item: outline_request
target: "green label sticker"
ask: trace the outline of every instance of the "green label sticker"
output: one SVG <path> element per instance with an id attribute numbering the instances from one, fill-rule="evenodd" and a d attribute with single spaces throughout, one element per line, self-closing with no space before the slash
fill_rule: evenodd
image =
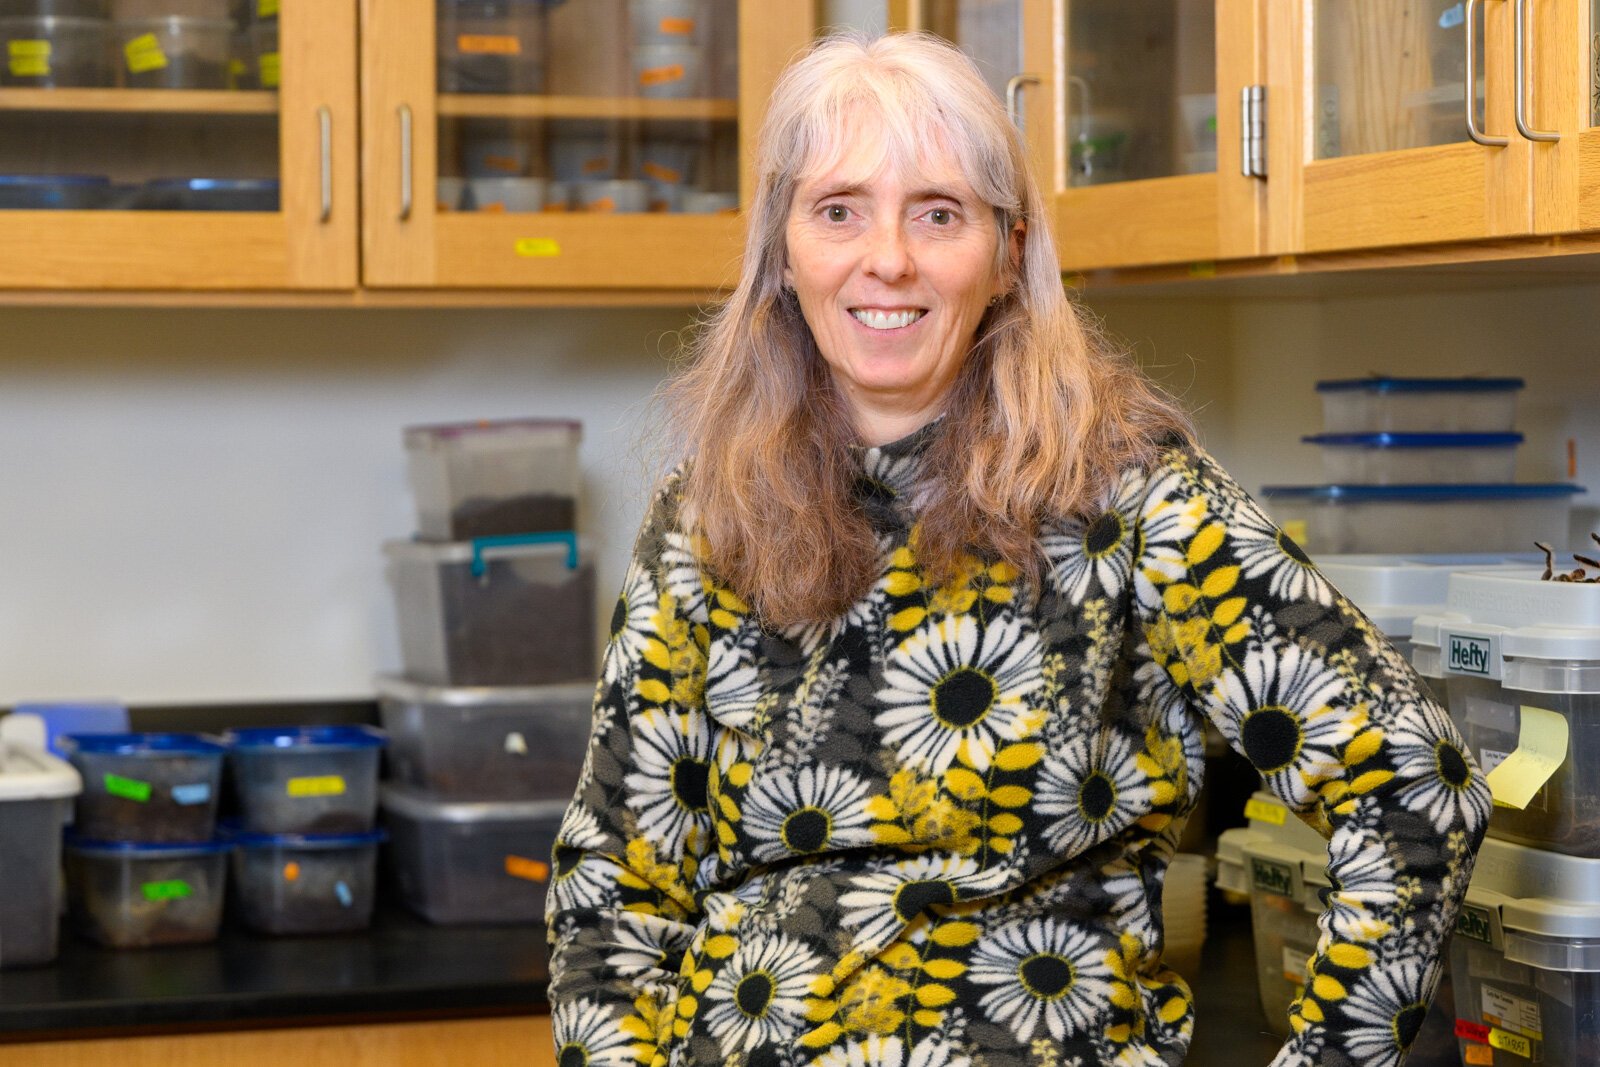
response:
<path id="1" fill-rule="evenodd" d="M 150 800 L 152 788 L 150 783 L 106 773 L 103 777 L 104 788 L 108 794 L 140 803 L 146 803 Z"/>
<path id="2" fill-rule="evenodd" d="M 168 60 L 156 36 L 152 33 L 135 37 L 124 44 L 124 52 L 129 72 L 136 74 L 165 69 L 168 65 Z"/>
<path id="3" fill-rule="evenodd" d="M 280 4 L 280 0 L 257 0 L 257 15 L 261 18 L 269 18 L 278 16 Z"/>
<path id="4" fill-rule="evenodd" d="M 193 888 L 186 881 L 174 879 L 164 881 L 145 883 L 141 884 L 141 892 L 146 901 L 156 902 L 188 898 L 193 895 Z"/>

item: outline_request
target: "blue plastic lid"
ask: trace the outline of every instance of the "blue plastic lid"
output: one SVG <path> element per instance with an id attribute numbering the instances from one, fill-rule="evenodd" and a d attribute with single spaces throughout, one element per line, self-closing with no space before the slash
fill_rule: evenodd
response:
<path id="1" fill-rule="evenodd" d="M 1262 492 L 1263 497 L 1285 499 L 1303 499 L 1342 503 L 1381 502 L 1435 502 L 1443 500 L 1515 500 L 1563 498 L 1586 492 L 1583 486 L 1556 483 L 1469 483 L 1461 484 L 1373 485 L 1264 486 Z"/>
<path id="2" fill-rule="evenodd" d="M 101 187 L 111 185 L 110 178 L 105 176 L 79 175 L 0 175 L 0 186 L 60 186 L 64 185 Z"/>
<path id="3" fill-rule="evenodd" d="M 1366 378 L 1319 381 L 1316 385 L 1317 392 L 1362 390 L 1381 393 L 1398 392 L 1493 392 L 1521 390 L 1525 384 L 1522 378 L 1459 377 L 1455 378 L 1401 378 L 1375 376 Z"/>
<path id="4" fill-rule="evenodd" d="M 227 745 L 220 739 L 199 734 L 177 733 L 119 733 L 115 734 L 67 734 L 60 739 L 63 752 L 74 753 L 147 756 L 180 755 L 207 756 L 221 756 L 227 751 Z"/>
<path id="5" fill-rule="evenodd" d="M 111 855 L 125 855 L 135 858 L 178 858 L 191 855 L 208 855 L 226 852 L 230 847 L 227 842 L 219 839 L 201 842 L 185 843 L 151 843 L 116 841 L 105 841 L 81 838 L 69 830 L 64 835 L 63 842 L 65 847 L 80 852 Z"/>
<path id="6" fill-rule="evenodd" d="M 275 179 L 221 179 L 199 178 L 164 178 L 148 180 L 145 184 L 147 188 L 163 190 L 214 191 L 243 192 L 248 191 L 278 191 L 282 183 Z"/>
<path id="7" fill-rule="evenodd" d="M 228 731 L 224 738 L 237 749 L 275 749 L 279 750 L 312 747 L 330 749 L 357 749 L 379 747 L 385 745 L 388 737 L 380 730 L 365 725 L 344 725 L 340 726 L 298 726 L 245 728 Z"/>
<path id="8" fill-rule="evenodd" d="M 388 839 L 388 833 L 381 828 L 359 833 L 331 834 L 269 834 L 244 831 L 235 825 L 226 824 L 218 830 L 222 840 L 232 845 L 249 849 L 287 848 L 320 849 L 348 848 L 379 844 Z"/>
<path id="9" fill-rule="evenodd" d="M 1491 448 L 1510 447 L 1522 443 L 1525 437 L 1520 433 L 1407 433 L 1380 432 L 1376 433 L 1343 433 L 1308 435 L 1301 438 L 1302 442 L 1327 446 L 1345 446 L 1375 448 L 1445 448 L 1462 447 Z"/>

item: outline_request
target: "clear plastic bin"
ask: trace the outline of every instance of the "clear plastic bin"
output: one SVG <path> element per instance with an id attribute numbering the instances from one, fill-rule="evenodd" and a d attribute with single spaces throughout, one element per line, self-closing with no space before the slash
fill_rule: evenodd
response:
<path id="1" fill-rule="evenodd" d="M 61 901 L 59 877 L 61 830 L 70 817 L 72 799 L 81 786 L 78 773 L 65 762 L 46 752 L 44 723 L 38 716 L 13 714 L 0 718 L 0 859 L 4 890 L 0 897 L 0 969 L 48 963 L 57 956 Z"/>
<path id="2" fill-rule="evenodd" d="M 1517 393 L 1524 387 L 1521 378 L 1372 378 L 1318 381 L 1316 388 L 1323 402 L 1323 428 L 1328 433 L 1425 432 L 1504 433 L 1514 430 Z"/>
<path id="3" fill-rule="evenodd" d="M 109 0 L 0 0 L 0 18 L 27 17 L 55 17 L 97 19 L 104 20 L 110 15 Z"/>
<path id="4" fill-rule="evenodd" d="M 489 536 L 576 530 L 580 482 L 578 448 L 582 433 L 581 423 L 570 420 L 517 419 L 408 427 L 403 434 L 410 480 L 417 509 L 419 536 L 427 540 L 456 541 Z"/>
<path id="5" fill-rule="evenodd" d="M 545 0 L 439 0 L 437 7 L 437 88 L 440 93 L 540 93 L 544 91 L 548 32 Z"/>
<path id="6" fill-rule="evenodd" d="M 103 841 L 131 841 L 153 843 L 186 843 L 210 841 L 214 833 L 225 747 L 219 740 L 192 733 L 72 734 L 61 739 L 61 746 L 83 777 L 84 788 L 77 801 L 74 828 L 79 837 Z"/>
<path id="7" fill-rule="evenodd" d="M 1504 485 L 1461 485 L 1264 487 L 1261 495 L 1269 513 L 1307 552 L 1315 556 L 1336 553 L 1470 553 L 1526 551 L 1535 541 L 1565 541 L 1572 497 L 1584 489 L 1567 484 L 1508 484 Z"/>
<path id="8" fill-rule="evenodd" d="M 608 180 L 617 177 L 620 164 L 622 135 L 618 124 L 612 122 L 584 120 L 551 121 L 548 125 L 547 153 L 551 175 L 555 180 L 565 183 Z"/>
<path id="9" fill-rule="evenodd" d="M 547 182 L 541 178 L 519 177 L 474 177 L 467 180 L 467 194 L 461 205 L 464 210 L 471 210 L 504 213 L 526 213 L 543 211 Z"/>
<path id="10" fill-rule="evenodd" d="M 84 210 L 105 207 L 113 195 L 113 188 L 109 178 L 98 176 L 58 176 L 0 175 L 0 210 Z"/>
<path id="11" fill-rule="evenodd" d="M 707 0 L 629 0 L 629 17 L 633 43 L 637 45 L 703 45 L 709 42 Z"/>
<path id="12" fill-rule="evenodd" d="M 509 803 L 448 803 L 393 786 L 385 786 L 383 796 L 385 819 L 391 835 L 392 862 L 400 897 L 407 906 L 433 923 L 542 923 L 555 839 L 568 804 L 564 801 Z"/>
<path id="13" fill-rule="evenodd" d="M 581 563 L 570 535 L 562 542 L 493 545 L 480 542 L 434 543 L 399 541 L 386 543 L 406 677 L 425 684 L 445 686 L 527 686 L 591 680 L 596 676 L 595 589 L 592 563 Z"/>
<path id="14" fill-rule="evenodd" d="M 1289 1008 L 1302 990 L 1307 962 L 1317 946 L 1319 935 L 1314 889 L 1308 887 L 1306 873 L 1322 871 L 1325 856 L 1258 837 L 1244 844 L 1243 855 L 1250 888 L 1250 903 L 1259 995 L 1267 1025 L 1276 1034 L 1287 1035 Z"/>
<path id="15" fill-rule="evenodd" d="M 373 906 L 378 846 L 386 836 L 381 830 L 349 835 L 263 835 L 238 832 L 227 835 L 232 847 L 232 885 L 242 921 L 251 929 L 270 934 L 315 934 L 361 930 L 370 925 Z"/>
<path id="16" fill-rule="evenodd" d="M 228 67 L 234 26 L 232 22 L 192 18 L 165 17 L 118 20 L 115 29 L 124 85 L 133 88 L 224 89 L 228 87 Z"/>
<path id="17" fill-rule="evenodd" d="M 389 675 L 377 678 L 383 725 L 390 738 L 388 761 L 390 777 L 398 783 L 423 789 L 444 800 L 566 800 L 574 793 L 586 753 L 591 724 L 594 686 L 589 682 L 530 688 L 451 688 L 424 686 Z"/>
<path id="18" fill-rule="evenodd" d="M 346 834 L 367 832 L 373 827 L 376 809 L 379 755 L 386 739 L 382 732 L 367 726 L 255 727 L 229 731 L 229 760 L 241 814 L 241 827 L 245 832 L 269 834 Z"/>
<path id="19" fill-rule="evenodd" d="M 1333 484 L 1387 485 L 1416 484 L 1510 483 L 1515 475 L 1516 448 L 1523 440 L 1522 434 L 1444 434 L 1376 433 L 1372 434 L 1324 434 L 1302 437 L 1303 442 L 1320 445 L 1325 477 Z"/>
<path id="20" fill-rule="evenodd" d="M 171 178 L 150 180 L 143 184 L 133 196 L 130 207 L 139 210 L 188 211 L 238 211 L 277 212 L 280 200 L 280 182 L 272 179 Z"/>
<path id="21" fill-rule="evenodd" d="M 1541 569 L 1509 568 L 1491 571 L 1461 571 L 1450 576 L 1447 605 L 1443 612 L 1419 617 L 1414 624 L 1414 660 L 1442 672 L 1449 690 L 1451 714 L 1476 759 L 1487 773 L 1523 744 L 1524 708 L 1553 713 L 1565 721 L 1567 735 L 1564 756 L 1523 809 L 1496 804 L 1491 814 L 1489 835 L 1575 856 L 1600 859 L 1600 589 L 1588 585 L 1540 580 Z"/>
<path id="22" fill-rule="evenodd" d="M 634 45 L 631 51 L 631 57 L 635 88 L 638 96 L 646 98 L 671 99 L 704 97 L 706 90 L 706 55 L 703 46 L 683 44 Z"/>
<path id="23" fill-rule="evenodd" d="M 50 16 L 39 18 L 0 18 L 0 86 L 65 88 L 70 87 L 107 87 L 115 84 L 115 69 L 111 61 L 111 25 L 103 19 L 70 18 Z"/>
<path id="24" fill-rule="evenodd" d="M 216 937 L 223 913 L 227 845 L 220 842 L 193 844 L 151 844 L 91 842 L 68 837 L 65 844 L 66 872 L 70 910 L 77 928 L 89 939 L 116 949 L 211 941 Z"/>

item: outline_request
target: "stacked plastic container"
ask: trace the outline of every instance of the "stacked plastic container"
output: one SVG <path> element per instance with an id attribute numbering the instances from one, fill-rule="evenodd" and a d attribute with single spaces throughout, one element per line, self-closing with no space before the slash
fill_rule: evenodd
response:
<path id="1" fill-rule="evenodd" d="M 0 888 L 0 969 L 49 963 L 57 956 L 61 894 L 60 889 L 61 829 L 71 815 L 72 799 L 80 791 L 80 777 L 70 765 L 46 752 L 44 723 L 36 716 L 13 714 L 0 719 Z"/>
<path id="2" fill-rule="evenodd" d="M 593 569 L 577 536 L 579 423 L 567 421 L 514 420 L 408 428 L 405 437 L 418 516 L 419 538 L 387 544 L 400 627 L 404 674 L 377 679 L 384 725 L 391 738 L 390 775 L 382 799 L 399 896 L 411 909 L 437 924 L 541 922 L 555 833 L 575 787 L 586 749 L 596 667 Z"/>
<path id="3" fill-rule="evenodd" d="M 1514 431 L 1517 394 L 1524 385 L 1518 378 L 1371 378 L 1319 382 L 1317 388 L 1323 402 L 1324 433 L 1303 438 L 1321 448 L 1327 485 L 1265 487 L 1266 504 L 1289 534 L 1311 553 L 1433 553 L 1527 551 L 1534 541 L 1565 542 L 1571 497 L 1582 490 L 1569 484 L 1514 482 L 1515 452 L 1523 437 Z"/>

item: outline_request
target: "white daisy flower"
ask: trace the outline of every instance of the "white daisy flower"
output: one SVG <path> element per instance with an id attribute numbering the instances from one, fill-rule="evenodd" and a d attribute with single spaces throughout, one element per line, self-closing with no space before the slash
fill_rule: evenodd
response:
<path id="1" fill-rule="evenodd" d="M 652 621 L 659 606 L 659 598 L 651 573 L 634 561 L 629 567 L 611 619 L 609 640 L 604 655 L 602 678 L 607 684 L 614 683 L 627 672 L 629 664 L 638 660 L 654 632 Z"/>
<path id="2" fill-rule="evenodd" d="M 762 691 L 753 653 L 728 637 L 723 637 L 711 643 L 707 655 L 705 698 L 707 713 L 715 720 L 736 730 L 748 731 L 755 714 L 757 701 Z"/>
<path id="3" fill-rule="evenodd" d="M 578 849 L 597 849 L 603 847 L 606 837 L 599 824 L 598 818 L 592 810 L 580 804 L 572 804 L 567 809 L 558 832 L 558 842 Z"/>
<path id="4" fill-rule="evenodd" d="M 706 989 L 701 1016 L 709 1033 L 719 1040 L 724 1055 L 791 1040 L 794 1033 L 806 1028 L 805 999 L 810 995 L 812 979 L 824 968 L 819 958 L 803 944 L 783 934 L 779 933 L 739 945 Z"/>
<path id="5" fill-rule="evenodd" d="M 883 673 L 885 685 L 875 696 L 887 707 L 876 715 L 875 724 L 884 730 L 884 743 L 894 747 L 901 760 L 931 774 L 943 774 L 964 748 L 966 760 L 980 773 L 987 770 L 991 756 L 1002 744 L 1029 736 L 1042 724 L 1043 716 L 1030 699 L 1041 686 L 1039 635 L 1009 616 L 994 621 L 981 633 L 972 617 L 964 615 L 927 621 L 891 654 Z"/>
<path id="6" fill-rule="evenodd" d="M 795 856 L 872 843 L 871 834 L 865 832 L 871 820 L 865 805 L 871 794 L 871 784 L 844 767 L 807 765 L 796 771 L 786 769 L 753 782 L 743 806 L 743 828 L 762 844 L 754 851 L 754 858 L 763 861 L 776 861 Z"/>
<path id="7" fill-rule="evenodd" d="M 937 1038 L 927 1039 L 913 1046 L 908 1059 L 904 1044 L 899 1037 L 873 1035 L 830 1051 L 814 1060 L 813 1067 L 970 1067 L 971 1058 L 960 1054 L 947 1041 Z"/>
<path id="8" fill-rule="evenodd" d="M 1186 484 L 1180 472 L 1166 469 L 1146 491 L 1145 502 L 1138 518 L 1132 564 L 1137 601 L 1149 611 L 1162 608 L 1162 586 L 1181 579 L 1187 574 L 1187 561 L 1184 546 L 1195 534 L 1206 516 L 1206 501 Z"/>
<path id="9" fill-rule="evenodd" d="M 1426 992 L 1431 984 L 1429 975 L 1419 960 L 1399 959 L 1364 973 L 1350 989 L 1349 996 L 1338 1005 L 1348 1024 L 1341 1028 L 1344 1050 L 1364 1067 L 1397 1067 L 1421 1028 L 1427 1014 Z"/>
<path id="10" fill-rule="evenodd" d="M 1027 1042 L 1046 1033 L 1058 1042 L 1091 1030 L 1110 999 L 1112 971 L 1107 960 L 1108 948 L 1089 933 L 1055 921 L 1035 919 L 1010 923 L 982 937 L 973 952 L 967 978 L 975 984 L 997 987 L 983 996 L 979 1005 L 991 1019 L 1008 1026 L 1019 1042 Z"/>
<path id="11" fill-rule="evenodd" d="M 920 471 L 920 461 L 916 454 L 897 455 L 889 453 L 879 446 L 865 449 L 862 458 L 863 476 L 870 482 L 882 487 L 890 497 L 896 497 L 916 487 Z"/>
<path id="12" fill-rule="evenodd" d="M 708 598 L 712 587 L 703 572 L 700 560 L 690 536 L 674 530 L 664 535 L 661 558 L 666 570 L 664 581 L 666 590 L 673 598 L 686 618 L 703 625 L 709 622 Z"/>
<path id="13" fill-rule="evenodd" d="M 1257 508 L 1245 505 L 1236 510 L 1229 525 L 1229 534 L 1236 546 L 1237 559 L 1246 578 L 1256 579 L 1268 575 L 1268 588 L 1273 597 L 1294 601 L 1309 600 L 1327 607 L 1333 603 L 1333 589 L 1298 544 Z"/>
<path id="14" fill-rule="evenodd" d="M 1400 873 L 1384 842 L 1363 833 L 1341 830 L 1331 838 L 1328 871 L 1334 891 L 1326 895 L 1326 912 L 1329 929 L 1340 939 L 1358 942 L 1370 941 L 1388 931 L 1390 925 L 1379 917 L 1374 909 L 1385 910 L 1393 906 Z"/>
<path id="15" fill-rule="evenodd" d="M 584 998 L 576 1000 L 564 1000 L 553 1006 L 552 1022 L 557 1062 L 580 1062 L 591 1067 L 634 1067 L 632 1048 L 634 1039 L 619 1026 L 611 1011 L 590 999 Z"/>
<path id="16" fill-rule="evenodd" d="M 668 956 L 663 939 L 682 941 L 679 950 L 687 944 L 688 938 L 678 933 L 683 926 L 656 916 L 620 910 L 613 916 L 610 940 L 606 947 L 606 965 L 622 977 L 633 978 L 645 977 L 659 978 L 663 975 Z"/>
<path id="17" fill-rule="evenodd" d="M 1044 830 L 1050 846 L 1065 856 L 1075 855 L 1121 830 L 1152 808 L 1151 779 L 1137 766 L 1133 740 L 1110 726 L 1093 735 L 1079 738 L 1047 753 L 1038 778 L 1033 809 L 1043 815 L 1057 817 Z"/>
<path id="18" fill-rule="evenodd" d="M 1337 752 L 1368 722 L 1364 707 L 1348 707 L 1349 694 L 1346 682 L 1320 658 L 1292 643 L 1286 647 L 1258 648 L 1247 654 L 1241 671 L 1225 670 L 1217 682 L 1215 696 L 1221 700 L 1227 719 L 1223 725 L 1231 743 L 1241 748 L 1272 790 L 1302 806 L 1311 803 L 1314 788 L 1344 772 Z"/>
<path id="19" fill-rule="evenodd" d="M 1397 722 L 1386 730 L 1385 739 L 1398 779 L 1411 782 L 1395 794 L 1400 804 L 1426 817 L 1441 835 L 1468 825 L 1483 825 L 1489 819 L 1492 803 L 1488 788 L 1472 776 L 1472 764 L 1449 717 L 1432 702 L 1419 702 L 1401 707 Z"/>
<path id="20" fill-rule="evenodd" d="M 914 858 L 850 880 L 851 889 L 839 896 L 838 903 L 844 911 L 843 923 L 868 943 L 886 943 L 932 904 L 952 904 L 959 898 L 958 882 L 979 873 L 979 866 L 969 858 L 926 852 Z"/>
<path id="21" fill-rule="evenodd" d="M 1105 508 L 1097 515 L 1047 528 L 1040 540 L 1060 595 L 1070 602 L 1081 603 L 1097 582 L 1099 594 L 1112 601 L 1119 599 L 1130 575 L 1136 535 L 1136 516 L 1142 487 L 1139 471 L 1131 471 L 1123 477 Z"/>
<path id="22" fill-rule="evenodd" d="M 615 861 L 601 854 L 558 847 L 555 851 L 551 880 L 545 912 L 550 915 L 569 910 L 611 906 L 617 898 L 619 869 Z"/>
<path id="23" fill-rule="evenodd" d="M 639 832 L 658 846 L 661 854 L 680 855 L 691 825 L 709 823 L 707 790 L 713 739 L 706 716 L 696 711 L 673 713 L 650 707 L 631 718 L 633 771 L 623 779 L 628 791 L 625 802 L 637 813 Z"/>

